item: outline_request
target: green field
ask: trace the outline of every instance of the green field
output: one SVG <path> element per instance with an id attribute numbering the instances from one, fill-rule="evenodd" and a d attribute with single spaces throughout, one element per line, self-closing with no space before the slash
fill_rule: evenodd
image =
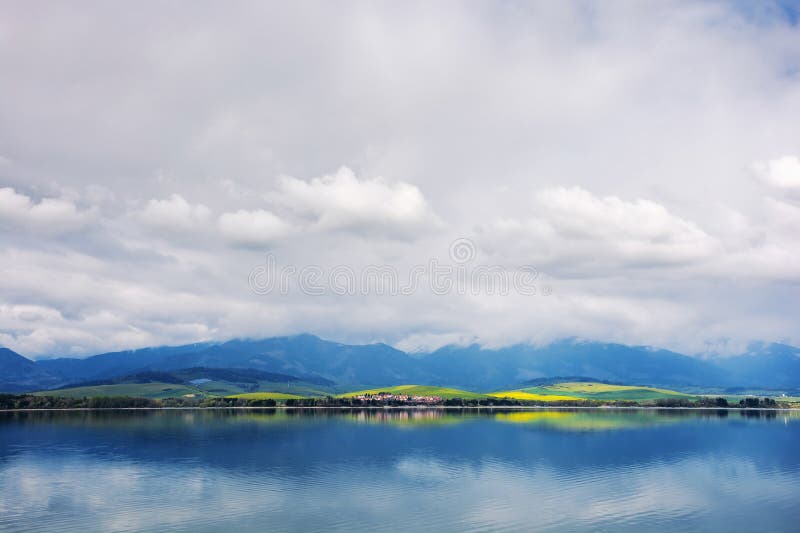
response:
<path id="1" fill-rule="evenodd" d="M 468 399 L 481 399 L 489 397 L 484 394 L 456 389 L 433 386 L 417 385 L 399 385 L 397 386 L 377 388 L 345 393 L 337 396 L 343 398 L 370 394 L 377 394 L 381 392 L 414 396 L 437 396 L 447 399 L 457 398 Z"/>
<path id="2" fill-rule="evenodd" d="M 56 396 L 72 398 L 121 396 L 154 399 L 177 398 L 193 398 L 197 399 L 241 396 L 249 394 L 263 394 L 260 398 L 250 397 L 250 399 L 266 399 L 265 394 L 271 394 L 270 399 L 308 398 L 326 396 L 325 392 L 319 390 L 315 385 L 300 381 L 283 382 L 267 381 L 238 382 L 216 379 L 195 383 L 191 381 L 207 376 L 214 377 L 214 369 L 192 369 L 188 371 L 176 371 L 171 375 L 184 381 L 180 383 L 171 383 L 159 380 L 151 381 L 146 380 L 138 381 L 136 376 L 121 379 L 119 383 L 89 384 L 59 389 L 40 391 L 34 394 L 42 396 Z"/>
<path id="3" fill-rule="evenodd" d="M 692 400 L 698 398 L 695 396 L 665 389 L 646 387 L 614 385 L 592 382 L 568 382 L 516 390 L 491 393 L 495 397 L 506 397 L 514 399 L 524 399 L 546 401 L 571 400 L 632 401 L 647 401 L 665 398 L 681 398 Z"/>
<path id="4" fill-rule="evenodd" d="M 208 395 L 197 388 L 178 384 L 154 382 L 154 383 L 101 385 L 42 391 L 34 393 L 41 396 L 54 396 L 72 398 L 81 398 L 122 396 L 129 397 L 157 399 L 184 397 L 204 397 Z"/>
<path id="5" fill-rule="evenodd" d="M 339 399 L 383 392 L 413 396 L 436 396 L 446 399 L 459 398 L 469 400 L 494 398 L 499 399 L 506 398 L 516 400 L 535 402 L 549 402 L 591 400 L 600 401 L 636 401 L 645 403 L 664 398 L 694 400 L 699 396 L 669 390 L 649 387 L 614 385 L 589 382 L 570 382 L 489 393 L 481 393 L 444 387 L 411 384 L 369 389 L 338 394 Z M 289 383 L 261 382 L 252 385 L 216 380 L 198 384 L 176 384 L 160 382 L 144 383 L 124 383 L 78 387 L 38 392 L 37 395 L 60 396 L 74 398 L 112 396 L 124 396 L 157 399 L 186 397 L 190 398 L 231 397 L 256 400 L 261 399 L 271 399 L 278 400 L 325 397 L 329 394 L 304 383 Z"/>
<path id="6" fill-rule="evenodd" d="M 191 386 L 213 396 L 232 396 L 250 393 L 266 392 L 275 393 L 283 393 L 289 395 L 288 397 L 319 397 L 327 395 L 324 391 L 319 390 L 315 386 L 300 382 L 285 383 L 277 382 L 259 382 L 253 387 L 246 384 L 240 384 L 223 381 L 211 381 Z"/>
<path id="7" fill-rule="evenodd" d="M 289 394 L 278 392 L 251 392 L 228 396 L 234 398 L 238 398 L 250 400 L 262 400 L 269 399 L 276 400 L 299 399 L 305 398 L 302 396 Z"/>

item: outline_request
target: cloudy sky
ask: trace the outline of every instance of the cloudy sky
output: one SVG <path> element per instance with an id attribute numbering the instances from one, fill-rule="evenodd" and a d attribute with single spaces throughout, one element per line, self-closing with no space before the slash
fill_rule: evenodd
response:
<path id="1" fill-rule="evenodd" d="M 252 2 L 5 2 L 0 5 L 0 344 L 32 357 L 78 355 L 142 346 L 309 332 L 344 342 L 383 341 L 410 351 L 475 340 L 490 347 L 519 342 L 543 343 L 567 336 L 670 348 L 690 353 L 735 353 L 752 340 L 800 342 L 800 10 L 786 2 Z M 409 293 L 306 294 L 293 285 L 264 295 L 252 290 L 252 274 L 271 257 L 277 267 L 362 270 L 387 265 L 406 278 L 416 265 L 454 264 L 449 248 L 455 239 L 468 239 L 475 252 L 463 266 L 535 267 L 536 294 L 457 291 L 437 295 L 423 280 Z"/>

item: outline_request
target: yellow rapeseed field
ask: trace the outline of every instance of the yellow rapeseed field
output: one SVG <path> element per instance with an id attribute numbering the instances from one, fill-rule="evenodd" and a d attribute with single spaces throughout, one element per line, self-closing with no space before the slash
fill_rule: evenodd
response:
<path id="1" fill-rule="evenodd" d="M 582 399 L 574 396 L 542 394 L 537 394 L 516 390 L 518 391 L 504 391 L 491 394 L 491 396 L 498 398 L 506 398 L 518 400 L 535 401 L 567 401 L 578 400 Z"/>

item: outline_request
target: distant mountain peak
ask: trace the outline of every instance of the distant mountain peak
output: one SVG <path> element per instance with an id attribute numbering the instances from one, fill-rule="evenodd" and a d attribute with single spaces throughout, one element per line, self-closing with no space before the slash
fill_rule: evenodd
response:
<path id="1" fill-rule="evenodd" d="M 718 387 L 739 386 L 800 387 L 800 349 L 780 343 L 753 345 L 759 349 L 754 354 L 726 357 L 700 358 L 648 346 L 632 346 L 573 338 L 561 339 L 545 345 L 517 344 L 495 348 L 486 348 L 474 342 L 468 345 L 450 344 L 425 354 L 410 354 L 383 343 L 352 345 L 326 340 L 308 332 L 295 335 L 257 339 L 232 339 L 226 342 L 210 342 L 105 353 L 83 359 L 67 358 L 32 361 L 6 348 L 0 348 L 0 390 L 40 390 L 70 383 L 108 379 L 145 372 L 170 372 L 197 367 L 246 370 L 296 376 L 305 380 L 330 380 L 340 386 L 389 386 L 404 382 L 444 385 L 473 390 L 497 390 L 535 379 L 548 379 L 554 376 L 588 376 L 595 380 L 617 383 L 671 386 Z"/>
<path id="2" fill-rule="evenodd" d="M 35 363 L 31 360 L 8 348 L 4 347 L 0 347 L 0 359 L 9 361 L 17 359 L 33 364 Z"/>

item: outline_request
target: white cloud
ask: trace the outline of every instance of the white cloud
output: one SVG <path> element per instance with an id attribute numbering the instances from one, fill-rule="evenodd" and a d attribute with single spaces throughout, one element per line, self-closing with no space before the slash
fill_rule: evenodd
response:
<path id="1" fill-rule="evenodd" d="M 721 276 L 732 275 L 739 279 L 757 279 L 774 283 L 782 281 L 795 282 L 800 281 L 800 216 L 800 207 L 792 203 L 765 196 L 762 200 L 762 212 L 748 220 L 748 227 L 743 230 L 737 227 L 741 233 L 747 232 L 750 238 L 734 247 L 728 247 L 726 254 L 721 254 L 716 262 L 717 266 L 712 272 L 716 275 Z"/>
<path id="2" fill-rule="evenodd" d="M 785 156 L 779 158 L 755 163 L 753 167 L 757 177 L 764 183 L 770 186 L 782 189 L 800 189 L 800 159 L 796 156 Z"/>
<path id="3" fill-rule="evenodd" d="M 279 177 L 275 186 L 263 194 L 264 201 L 281 214 L 262 208 L 249 210 L 245 209 L 224 213 L 219 219 L 219 229 L 226 241 L 237 246 L 254 247 L 273 245 L 293 235 L 307 238 L 328 235 L 332 232 L 347 232 L 376 239 L 387 238 L 413 239 L 421 232 L 441 225 L 419 188 L 403 181 L 392 181 L 381 177 L 360 179 L 348 167 L 341 167 L 335 173 L 316 177 L 308 181 L 286 176 Z M 219 182 L 235 202 L 245 202 L 252 193 L 246 194 L 234 181 L 226 179 Z"/>
<path id="4" fill-rule="evenodd" d="M 94 220 L 96 214 L 94 209 L 88 209 L 82 210 L 69 200 L 56 198 L 43 198 L 37 203 L 28 196 L 17 192 L 12 187 L 0 188 L 0 221 L 23 227 L 29 230 L 49 234 L 61 234 L 81 229 Z"/>
<path id="5" fill-rule="evenodd" d="M 219 228 L 224 238 L 234 245 L 258 247 L 268 245 L 289 235 L 292 230 L 291 226 L 273 213 L 265 210 L 260 209 L 255 211 L 240 210 L 221 215 L 219 219 Z"/>
<path id="6" fill-rule="evenodd" d="M 360 179 L 348 167 L 341 167 L 336 173 L 319 177 L 306 181 L 290 177 L 282 177 L 279 181 L 278 191 L 266 197 L 312 220 L 312 229 L 321 230 L 347 229 L 365 233 L 383 233 L 395 236 L 408 235 L 439 222 L 419 188 L 403 181 L 390 181 L 381 177 Z"/>
<path id="7" fill-rule="evenodd" d="M 615 196 L 601 197 L 579 187 L 556 187 L 536 192 L 531 208 L 532 214 L 528 219 L 499 219 L 486 229 L 485 238 L 495 243 L 494 248 L 507 251 L 520 250 L 533 262 L 574 272 L 584 269 L 587 274 L 600 274 L 594 270 L 599 266 L 618 268 L 644 268 L 685 264 L 709 258 L 718 248 L 718 243 L 695 223 L 678 217 L 656 202 L 642 199 L 627 201 Z"/>
<path id="8" fill-rule="evenodd" d="M 202 204 L 192 205 L 179 194 L 173 194 L 165 199 L 151 199 L 143 209 L 137 215 L 143 223 L 154 228 L 172 231 L 185 231 L 190 230 L 204 223 L 210 218 L 211 212 L 209 208 Z"/>

